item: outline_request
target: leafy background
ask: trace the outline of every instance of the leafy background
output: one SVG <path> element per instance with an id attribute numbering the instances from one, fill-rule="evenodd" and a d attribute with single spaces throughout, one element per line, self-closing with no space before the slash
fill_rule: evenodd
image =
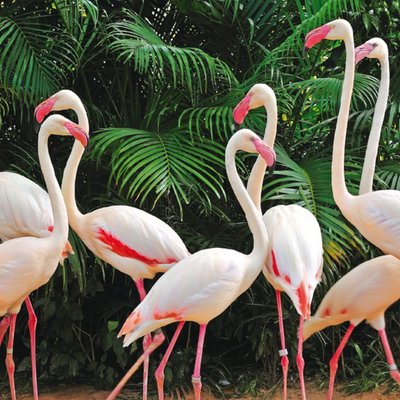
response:
<path id="1" fill-rule="evenodd" d="M 36 136 L 33 126 L 33 110 L 37 103 L 62 88 L 71 88 L 82 98 L 90 117 L 93 146 L 82 161 L 77 182 L 77 200 L 84 212 L 109 204 L 126 204 L 142 208 L 163 219 L 179 233 L 192 252 L 217 245 L 248 252 L 252 241 L 241 211 L 226 180 L 223 157 L 225 145 L 233 131 L 231 114 L 234 106 L 254 83 L 265 82 L 276 91 L 279 110 L 277 146 L 279 162 L 274 176 L 266 181 L 263 193 L 263 210 L 281 203 L 298 203 L 312 210 L 321 224 L 326 259 L 323 280 L 316 293 L 315 306 L 333 283 L 356 264 L 380 254 L 343 219 L 334 204 L 330 186 L 331 150 L 343 76 L 344 48 L 339 42 L 326 42 L 302 58 L 303 36 L 311 29 L 338 17 L 345 18 L 352 23 L 357 45 L 374 36 L 385 38 L 390 48 L 391 76 L 390 100 L 383 130 L 376 172 L 375 189 L 389 188 L 400 189 L 399 147 L 400 75 L 399 1 L 370 0 L 325 0 L 278 2 L 270 0 L 210 0 L 206 2 L 187 0 L 154 1 L 74 0 L 34 1 L 0 2 L 0 169 L 17 171 L 43 185 L 36 154 Z M 121 323 L 139 300 L 132 282 L 94 257 L 71 231 L 71 239 L 76 253 L 64 267 L 60 267 L 50 283 L 31 296 L 38 314 L 38 367 L 41 382 L 89 381 L 110 389 L 136 356 L 136 346 L 124 350 L 116 336 Z M 207 384 L 220 391 L 224 381 L 235 382 L 235 391 L 255 393 L 261 386 L 277 384 L 280 378 L 276 309 L 274 292 L 262 277 L 225 312 L 209 325 L 202 373 Z M 379 64 L 366 60 L 358 66 L 347 142 L 346 177 L 349 189 L 356 193 L 380 77 Z M 346 363 L 339 369 L 339 378 L 348 378 L 348 391 L 367 390 L 389 380 L 377 334 L 364 324 L 357 329 L 345 352 Z M 326 383 L 328 361 L 346 327 L 334 327 L 305 342 L 306 374 Z M 198 327 L 186 327 L 166 372 L 169 389 L 189 385 Z M 15 355 L 21 382 L 30 375 L 27 317 L 24 309 L 18 319 Z M 291 362 L 295 366 L 297 314 L 288 300 L 283 301 Z M 396 359 L 400 356 L 398 305 L 387 312 L 387 326 Z M 53 160 L 60 178 L 70 149 L 70 142 L 54 142 L 51 150 L 59 156 Z M 259 133 L 264 131 L 266 113 L 262 109 L 252 111 L 245 123 Z M 245 180 L 255 158 L 241 157 L 240 172 Z M 296 379 L 296 370 L 292 367 L 290 373 Z M 160 350 L 152 359 L 162 358 Z M 7 382 L 4 368 L 1 381 Z M 146 282 L 147 290 L 154 283 Z"/>

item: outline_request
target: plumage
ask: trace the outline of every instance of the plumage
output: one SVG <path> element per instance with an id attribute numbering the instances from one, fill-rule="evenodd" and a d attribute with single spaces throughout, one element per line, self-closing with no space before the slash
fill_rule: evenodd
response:
<path id="1" fill-rule="evenodd" d="M 53 217 L 51 209 L 50 200 L 47 193 L 37 184 L 21 175 L 11 172 L 0 172 L 0 239 L 3 241 L 25 236 L 46 237 L 50 235 L 53 224 Z"/>
<path id="2" fill-rule="evenodd" d="M 289 295 L 299 314 L 307 317 L 310 312 L 310 306 L 314 291 L 321 278 L 323 263 L 322 239 L 319 225 L 312 213 L 306 209 L 297 205 L 278 206 L 270 209 L 264 214 L 263 218 L 270 240 L 270 249 L 263 273 L 276 290 L 283 291 Z M 298 291 L 303 282 L 305 284 L 306 307 L 301 307 Z M 274 257 L 276 264 L 274 269 Z"/>

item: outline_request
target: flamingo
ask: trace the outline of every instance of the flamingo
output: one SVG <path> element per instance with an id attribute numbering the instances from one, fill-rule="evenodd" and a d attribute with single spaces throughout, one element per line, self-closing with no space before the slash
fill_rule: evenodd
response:
<path id="1" fill-rule="evenodd" d="M 13 346 L 16 318 L 23 302 L 32 291 L 47 283 L 55 271 L 58 264 L 60 255 L 67 241 L 68 233 L 68 223 L 67 214 L 61 191 L 56 178 L 47 147 L 48 137 L 53 134 L 60 135 L 71 135 L 81 142 L 84 147 L 87 143 L 87 134 L 78 126 L 60 115 L 54 115 L 45 122 L 40 129 L 38 141 L 38 151 L 41 168 L 48 191 L 54 218 L 53 231 L 46 237 L 22 237 L 6 241 L 0 245 L 0 316 L 4 316 L 0 325 L 0 344 L 9 328 L 9 335 L 7 347 L 6 365 L 10 383 L 12 400 L 16 399 L 14 376 Z"/>
<path id="2" fill-rule="evenodd" d="M 346 47 L 346 59 L 345 74 L 341 98 L 341 103 L 337 121 L 333 145 L 332 168 L 332 187 L 334 199 L 345 218 L 356 227 L 365 238 L 384 252 L 400 258 L 400 192 L 395 190 L 383 190 L 366 193 L 357 196 L 348 192 L 345 181 L 344 170 L 344 160 L 346 133 L 352 92 L 354 80 L 355 54 L 352 27 L 347 21 L 338 19 L 313 30 L 306 35 L 305 46 L 307 50 L 323 39 L 334 40 L 343 40 Z"/>
<path id="3" fill-rule="evenodd" d="M 160 219 L 144 211 L 133 207 L 117 205 L 101 208 L 83 215 L 78 209 L 75 198 L 75 183 L 78 167 L 85 148 L 76 140 L 65 168 L 62 183 L 62 190 L 66 205 L 70 225 L 89 249 L 98 257 L 120 271 L 128 275 L 134 280 L 141 302 L 146 295 L 143 278 L 153 279 L 156 273 L 166 271 L 178 262 L 190 254 L 182 240 L 172 228 Z M 88 132 L 89 124 L 85 109 L 79 97 L 73 92 L 69 90 L 61 90 L 37 106 L 35 113 L 36 119 L 40 124 L 50 111 L 70 109 L 74 110 L 78 117 L 79 124 Z M 147 351 L 144 362 L 143 393 L 143 399 L 147 400 L 147 387 L 149 360 Z M 143 340 L 143 346 L 145 350 L 151 341 L 150 335 Z"/>
<path id="4" fill-rule="evenodd" d="M 355 64 L 359 63 L 365 57 L 378 59 L 381 66 L 381 78 L 379 90 L 372 123 L 371 131 L 369 136 L 360 185 L 359 194 L 372 192 L 372 187 L 380 136 L 388 100 L 390 79 L 390 75 L 388 53 L 388 47 L 384 40 L 377 38 L 372 38 L 360 46 L 355 49 Z"/>
<path id="5" fill-rule="evenodd" d="M 165 366 L 185 321 L 194 321 L 200 325 L 196 357 L 192 382 L 196 400 L 200 400 L 201 390 L 201 379 L 200 372 L 205 333 L 208 322 L 220 314 L 241 294 L 251 285 L 261 271 L 268 245 L 268 237 L 260 215 L 250 198 L 238 175 L 235 164 L 235 153 L 239 150 L 253 153 L 257 152 L 265 159 L 267 164 L 271 166 L 275 160 L 275 152 L 251 131 L 247 129 L 242 129 L 234 134 L 229 141 L 226 149 L 225 160 L 228 178 L 234 192 L 244 212 L 251 231 L 253 235 L 254 243 L 252 252 L 247 255 L 231 249 L 215 248 L 203 250 L 195 253 L 181 261 L 159 279 L 151 289 L 146 297 L 129 316 L 118 335 L 124 337 L 124 346 L 127 346 L 139 338 L 158 328 L 174 322 L 179 322 L 177 329 L 162 360 L 159 368 Z M 162 386 L 158 385 L 160 400 L 164 399 Z M 110 396 L 108 400 L 115 398 Z"/>
<path id="6" fill-rule="evenodd" d="M 323 252 L 321 231 L 315 216 L 308 210 L 297 205 L 278 205 L 269 209 L 263 216 L 263 221 L 266 226 L 270 243 L 263 271 L 265 277 L 275 290 L 277 303 L 282 350 L 279 350 L 284 379 L 283 386 L 283 398 L 287 399 L 287 377 L 289 363 L 285 340 L 281 301 L 281 291 L 286 292 L 295 306 L 297 311 L 300 316 L 298 342 L 298 351 L 296 359 L 300 380 L 302 399 L 306 399 L 304 379 L 304 360 L 302 354 L 302 322 L 310 316 L 310 307 L 314 291 L 321 278 L 323 263 Z M 264 106 L 267 114 L 267 123 L 265 131 L 264 140 L 271 148 L 274 144 L 277 126 L 277 111 L 276 98 L 272 89 L 265 84 L 256 84 L 249 91 L 242 101 L 238 104 L 233 113 L 233 119 L 236 124 L 242 124 L 249 110 Z M 262 158 L 258 157 L 249 177 L 247 189 L 249 194 L 257 208 L 261 211 L 261 193 L 266 164 Z"/>
<path id="7" fill-rule="evenodd" d="M 305 340 L 315 333 L 329 326 L 337 325 L 350 320 L 350 324 L 342 340 L 330 361 L 330 374 L 328 400 L 333 400 L 335 377 L 338 365 L 338 360 L 354 328 L 364 320 L 378 331 L 385 353 L 391 376 L 400 385 L 400 374 L 394 360 L 385 329 L 384 313 L 388 307 L 400 298 L 400 260 L 391 255 L 385 255 L 365 262 L 353 269 L 333 285 L 323 299 L 316 312 L 304 325 L 304 336 Z"/>

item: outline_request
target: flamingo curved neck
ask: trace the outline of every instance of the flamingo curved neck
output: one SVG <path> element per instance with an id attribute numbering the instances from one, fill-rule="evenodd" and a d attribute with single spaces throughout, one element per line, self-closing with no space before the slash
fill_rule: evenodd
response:
<path id="1" fill-rule="evenodd" d="M 226 150 L 225 161 L 228 179 L 238 201 L 246 215 L 246 219 L 253 237 L 254 242 L 252 252 L 248 255 L 252 260 L 251 267 L 257 275 L 263 266 L 267 252 L 268 246 L 268 236 L 261 215 L 253 203 L 238 174 L 235 161 L 235 155 L 238 150 L 238 148 L 235 142 L 230 141 L 227 146 Z"/>
<path id="2" fill-rule="evenodd" d="M 75 230 L 77 221 L 82 215 L 78 208 L 76 203 L 75 192 L 76 177 L 79 164 L 85 149 L 79 141 L 75 140 L 73 147 L 64 170 L 62 182 L 62 191 L 67 209 L 70 224 Z M 81 101 L 78 101 L 74 101 L 74 105 L 70 108 L 75 111 L 78 117 L 78 124 L 89 134 L 89 124 L 87 115 L 84 107 Z"/>
<path id="3" fill-rule="evenodd" d="M 344 160 L 345 158 L 345 147 L 347 127 L 349 116 L 351 98 L 353 89 L 355 69 L 354 43 L 352 31 L 348 28 L 343 38 L 346 49 L 346 64 L 341 99 L 340 108 L 337 120 L 334 138 L 331 173 L 332 175 L 332 188 L 334 200 L 342 212 L 346 209 L 353 196 L 348 191 L 345 182 Z"/>
<path id="4" fill-rule="evenodd" d="M 68 235 L 68 220 L 66 208 L 60 187 L 57 180 L 48 150 L 48 139 L 50 135 L 49 131 L 42 128 L 38 137 L 38 155 L 41 168 L 49 196 L 53 214 L 54 222 L 54 227 L 50 238 L 57 240 L 58 238 L 61 248 L 65 245 Z"/>
<path id="5" fill-rule="evenodd" d="M 265 174 L 266 166 L 265 160 L 260 156 L 258 156 L 250 174 L 247 185 L 247 190 L 252 200 L 259 211 L 261 211 L 261 200 L 263 184 Z M 272 148 L 274 147 L 277 129 L 277 106 L 275 97 L 269 101 L 265 101 L 264 106 L 266 110 L 267 118 L 267 122 L 263 140 Z"/>
<path id="6" fill-rule="evenodd" d="M 384 54 L 386 56 L 379 59 L 381 66 L 381 78 L 378 95 L 373 118 L 372 125 L 368 141 L 367 147 L 360 184 L 359 195 L 372 192 L 373 180 L 381 132 L 386 110 L 389 92 L 390 76 L 388 54 Z"/>

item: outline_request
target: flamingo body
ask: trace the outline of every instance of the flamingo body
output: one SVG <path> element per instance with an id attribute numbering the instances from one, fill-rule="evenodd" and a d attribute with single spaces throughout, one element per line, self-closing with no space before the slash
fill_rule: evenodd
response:
<path id="1" fill-rule="evenodd" d="M 242 293 L 246 290 L 261 270 L 256 271 L 252 276 L 245 276 L 248 262 L 245 255 L 234 250 L 218 248 L 214 248 L 200 251 L 179 262 L 175 267 L 163 275 L 151 289 L 143 302 L 141 302 L 124 324 L 121 333 L 129 332 L 124 339 L 124 346 L 128 345 L 139 338 L 161 327 L 176 321 L 191 321 L 203 324 L 213 319 L 220 314 Z"/>
<path id="2" fill-rule="evenodd" d="M 395 257 L 387 254 L 365 262 L 353 269 L 333 285 L 329 290 L 322 301 L 314 315 L 304 325 L 304 334 L 306 339 L 315 333 L 329 326 L 338 325 L 349 320 L 355 327 L 365 319 L 374 329 L 379 330 L 385 328 L 384 317 L 385 310 L 392 304 L 400 298 L 400 260 Z"/>
<path id="3" fill-rule="evenodd" d="M 3 241 L 25 236 L 44 237 L 48 237 L 53 229 L 53 217 L 49 197 L 47 193 L 39 186 L 35 183 L 21 175 L 11 172 L 0 172 L 0 239 Z"/>
<path id="4" fill-rule="evenodd" d="M 60 251 L 55 253 L 53 243 L 49 242 L 42 238 L 28 237 L 21 237 L 21 238 L 10 240 L 1 244 L 0 249 L 0 316 L 7 314 L 17 314 L 20 310 L 22 304 L 25 299 L 30 293 L 48 282 L 50 278 L 55 272 L 63 245 L 60 246 Z"/>
<path id="5" fill-rule="evenodd" d="M 108 206 L 83 215 L 76 222 L 73 227 L 79 234 L 80 238 L 91 251 L 103 260 L 134 279 L 153 278 L 157 272 L 165 272 L 178 261 L 188 256 L 189 252 L 177 233 L 168 225 L 158 218 L 142 210 L 127 206 Z"/>
<path id="6" fill-rule="evenodd" d="M 270 249 L 263 272 L 266 278 L 276 290 L 283 291 L 289 295 L 299 314 L 306 318 L 310 316 L 310 306 L 314 291 L 321 278 L 323 263 L 323 251 L 320 227 L 313 214 L 306 209 L 297 205 L 279 205 L 270 209 L 264 214 L 263 218 L 270 240 Z"/>

